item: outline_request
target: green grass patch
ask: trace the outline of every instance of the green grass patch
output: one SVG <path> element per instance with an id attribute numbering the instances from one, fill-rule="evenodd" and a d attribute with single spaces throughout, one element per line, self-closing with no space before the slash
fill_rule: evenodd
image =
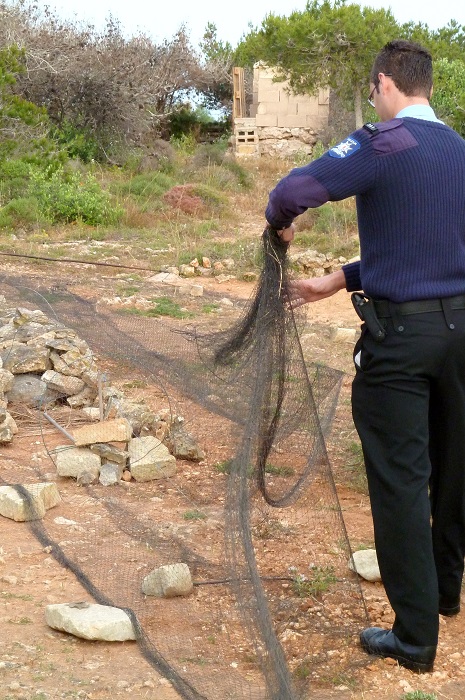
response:
<path id="1" fill-rule="evenodd" d="M 198 510 L 189 510 L 184 513 L 182 517 L 186 520 L 205 520 L 207 516 L 205 514 Z"/>
<path id="2" fill-rule="evenodd" d="M 154 172 L 141 174 L 132 176 L 129 180 L 112 184 L 111 190 L 116 194 L 123 195 L 131 195 L 139 199 L 145 200 L 151 198 L 159 198 L 172 187 L 177 184 L 174 178 L 162 172 L 156 171 Z"/>
<path id="3" fill-rule="evenodd" d="M 169 297 L 164 296 L 162 297 L 152 298 L 151 301 L 154 306 L 153 308 L 145 309 L 132 308 L 120 309 L 120 313 L 142 316 L 153 317 L 158 317 L 163 316 L 180 319 L 192 318 L 194 314 L 188 311 L 183 310 L 179 304 Z"/>
<path id="4" fill-rule="evenodd" d="M 219 304 L 215 303 L 207 303 L 202 306 L 202 312 L 207 314 L 212 313 L 217 311 L 221 308 Z"/>
<path id="5" fill-rule="evenodd" d="M 337 579 L 334 571 L 334 567 L 330 566 L 323 567 L 315 565 L 310 567 L 310 572 L 308 576 L 294 571 L 290 571 L 293 575 L 292 580 L 292 589 L 295 595 L 302 598 L 311 596 L 318 597 L 329 590 L 332 584 L 336 583 Z"/>
<path id="6" fill-rule="evenodd" d="M 402 695 L 400 700 L 438 700 L 436 693 L 429 693 L 417 690 L 418 691 L 412 691 Z"/>

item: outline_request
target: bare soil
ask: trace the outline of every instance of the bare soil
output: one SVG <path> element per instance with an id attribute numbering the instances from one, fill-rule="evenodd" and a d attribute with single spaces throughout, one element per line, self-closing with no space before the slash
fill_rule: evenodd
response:
<path id="1" fill-rule="evenodd" d="M 49 629 L 44 620 L 44 607 L 51 603 L 89 600 L 89 596 L 71 572 L 61 567 L 33 537 L 26 525 L 2 518 L 0 524 L 0 700 L 25 700 L 53 698 L 87 698 L 95 700 L 117 697 L 129 697 L 133 699 L 173 700 L 178 697 L 167 680 L 159 676 L 142 656 L 135 642 L 117 643 L 90 642 Z M 305 355 L 346 372 L 329 448 L 338 486 L 339 498 L 349 536 L 353 545 L 372 542 L 373 537 L 369 501 L 364 493 L 349 486 L 342 478 L 347 442 L 356 438 L 350 419 L 349 399 L 351 378 L 353 373 L 351 355 L 354 342 L 335 342 L 333 338 L 335 328 L 358 329 L 358 321 L 347 294 L 342 292 L 308 308 L 308 329 L 303 342 Z M 374 660 L 359 670 L 351 687 L 340 685 L 327 690 L 315 690 L 311 697 L 320 700 L 335 698 L 358 700 L 376 698 L 399 700 L 406 693 L 417 690 L 435 694 L 438 699 L 461 700 L 465 697 L 465 617 L 460 615 L 454 618 L 441 618 L 440 643 L 434 673 L 418 676 L 387 660 Z M 0 458 L 5 466 L 30 460 L 32 455 L 43 451 L 43 437 L 26 415 L 18 418 L 19 434 L 11 445 L 0 447 Z M 363 589 L 372 624 L 389 627 L 394 617 L 380 583 L 363 583 Z M 216 301 L 228 296 L 235 304 L 251 296 L 252 285 L 233 280 L 220 284 L 210 279 L 204 281 L 205 294 Z M 97 285 L 102 295 L 114 286 L 116 278 L 102 279 L 89 272 L 81 278 L 76 290 L 93 296 Z M 216 453 L 215 439 L 206 430 L 199 440 L 207 455 Z M 181 478 L 188 480 L 199 477 L 194 466 L 185 463 Z M 58 487 L 65 493 L 77 489 L 73 482 L 62 480 Z M 69 506 L 56 514 L 72 520 L 73 514 Z M 279 555 L 279 550 L 270 546 L 268 556 Z M 196 301 L 187 298 L 186 306 L 194 308 Z M 80 508 L 91 509 L 92 503 L 80 503 Z M 224 306 L 223 316 L 235 313 Z"/>

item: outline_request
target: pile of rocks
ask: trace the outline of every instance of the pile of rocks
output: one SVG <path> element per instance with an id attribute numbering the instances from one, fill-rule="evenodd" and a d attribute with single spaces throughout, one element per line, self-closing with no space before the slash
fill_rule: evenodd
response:
<path id="1" fill-rule="evenodd" d="M 54 454 L 58 475 L 75 477 L 81 485 L 99 481 L 107 485 L 117 482 L 121 479 L 143 481 L 171 476 L 176 471 L 176 457 L 196 461 L 202 460 L 205 456 L 192 437 L 184 429 L 182 417 L 172 415 L 168 409 L 153 411 L 145 405 L 128 400 L 120 390 L 111 386 L 104 386 L 93 354 L 87 343 L 72 330 L 49 318 L 39 310 L 18 308 L 0 310 L 0 443 L 10 442 L 19 429 L 7 409 L 11 403 L 40 407 L 66 402 L 72 409 L 79 409 L 89 418 L 89 423 L 67 434 L 68 442 L 55 448 Z"/>
<path id="2" fill-rule="evenodd" d="M 312 277 L 321 277 L 341 268 L 341 267 L 349 261 L 343 256 L 335 257 L 329 252 L 325 254 L 310 249 L 305 251 L 290 254 L 289 259 L 292 264 L 300 271 Z"/>

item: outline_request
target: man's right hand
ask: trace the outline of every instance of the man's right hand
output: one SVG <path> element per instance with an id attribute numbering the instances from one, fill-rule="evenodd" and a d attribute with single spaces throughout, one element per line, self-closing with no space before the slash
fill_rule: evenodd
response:
<path id="1" fill-rule="evenodd" d="M 334 272 L 328 275 L 321 277 L 290 281 L 287 286 L 287 296 L 292 308 L 296 308 L 310 302 L 315 302 L 333 295 L 342 289 L 346 288 L 345 276 L 342 269 Z"/>

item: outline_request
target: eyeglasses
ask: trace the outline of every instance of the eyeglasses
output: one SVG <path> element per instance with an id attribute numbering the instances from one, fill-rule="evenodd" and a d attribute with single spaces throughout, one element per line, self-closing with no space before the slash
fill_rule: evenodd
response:
<path id="1" fill-rule="evenodd" d="M 380 81 L 378 77 L 375 83 L 374 87 L 370 94 L 368 98 L 368 103 L 371 107 L 375 108 L 374 100 L 373 99 L 375 91 L 378 87 L 380 83 Z M 392 73 L 383 73 L 383 75 L 388 77 L 392 77 Z"/>

